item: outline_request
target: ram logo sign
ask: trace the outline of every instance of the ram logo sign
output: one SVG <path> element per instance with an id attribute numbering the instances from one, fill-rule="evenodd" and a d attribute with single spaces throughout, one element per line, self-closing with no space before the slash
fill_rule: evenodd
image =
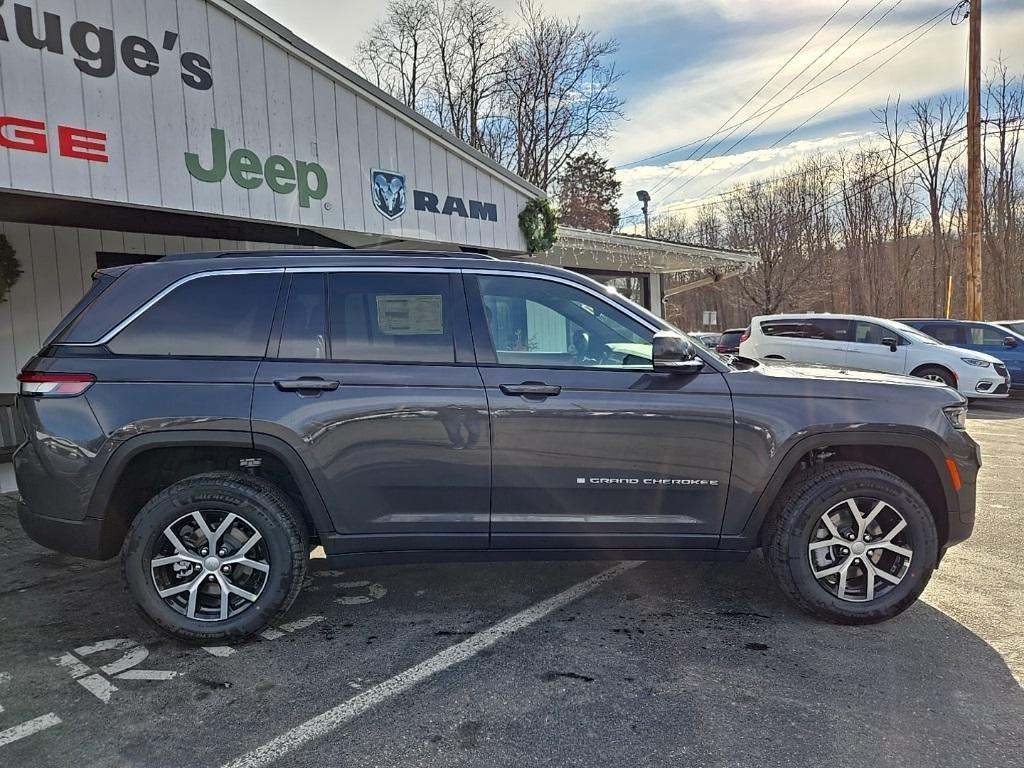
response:
<path id="1" fill-rule="evenodd" d="M 372 201 L 375 209 L 383 216 L 389 220 L 394 220 L 403 214 L 406 209 L 406 198 L 405 175 L 396 172 L 373 169 L 370 175 Z"/>
<path id="2" fill-rule="evenodd" d="M 447 195 L 442 203 L 438 195 L 432 192 L 417 189 L 412 191 L 414 209 L 418 211 L 494 222 L 498 221 L 497 204 L 473 200 L 464 201 L 461 197 Z M 406 180 L 404 175 L 395 171 L 372 169 L 370 173 L 370 184 L 371 198 L 375 209 L 387 219 L 393 220 L 405 213 L 407 206 Z"/>

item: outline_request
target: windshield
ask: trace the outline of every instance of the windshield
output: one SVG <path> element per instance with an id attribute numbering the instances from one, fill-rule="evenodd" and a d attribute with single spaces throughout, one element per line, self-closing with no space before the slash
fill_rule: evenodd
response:
<path id="1" fill-rule="evenodd" d="M 649 310 L 623 295 L 612 286 L 601 286 L 616 302 L 627 305 L 634 313 L 639 314 L 661 329 L 676 333 L 688 339 L 698 353 L 706 358 L 713 358 L 723 365 L 731 368 L 735 367 L 732 363 L 733 355 L 723 355 L 703 344 L 699 338 L 684 331 L 663 318 L 656 316 Z"/>

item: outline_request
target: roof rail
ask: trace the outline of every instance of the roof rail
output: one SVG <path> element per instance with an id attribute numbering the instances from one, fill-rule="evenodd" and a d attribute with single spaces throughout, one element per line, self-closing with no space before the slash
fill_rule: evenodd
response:
<path id="1" fill-rule="evenodd" d="M 400 257 L 443 258 L 490 260 L 497 260 L 497 258 L 487 254 L 463 252 L 423 251 L 396 251 L 333 249 L 293 250 L 276 250 L 188 252 L 165 255 L 159 261 L 177 261 L 226 258 L 293 257 L 323 256 L 328 257 L 379 257 L 383 258 Z"/>

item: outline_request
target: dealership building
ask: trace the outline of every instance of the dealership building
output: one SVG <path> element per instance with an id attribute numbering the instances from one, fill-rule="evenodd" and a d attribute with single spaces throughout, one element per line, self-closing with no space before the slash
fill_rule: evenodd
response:
<path id="1" fill-rule="evenodd" d="M 750 255 L 565 228 L 553 250 L 530 256 L 517 222 L 520 211 L 540 190 L 424 119 L 242 0 L 25 0 L 0 3 L 0 231 L 12 246 L 23 271 L 0 306 L 0 438 L 6 447 L 18 440 L 10 413 L 16 373 L 89 286 L 94 269 L 141 262 L 182 251 L 313 247 L 460 250 L 557 264 L 591 274 L 658 312 L 661 307 L 661 274 L 712 267 L 727 273 L 750 263 Z"/>

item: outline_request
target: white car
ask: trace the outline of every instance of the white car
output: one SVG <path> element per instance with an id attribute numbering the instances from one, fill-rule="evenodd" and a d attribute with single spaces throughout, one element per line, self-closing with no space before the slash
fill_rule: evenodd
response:
<path id="1" fill-rule="evenodd" d="M 745 357 L 769 360 L 787 360 L 855 369 L 910 375 L 943 383 L 970 398 L 1006 398 L 1009 392 L 1009 377 L 1005 365 L 995 357 L 983 353 L 946 345 L 902 323 L 869 316 L 821 314 L 793 314 L 754 317 L 740 344 L 740 354 Z"/>

